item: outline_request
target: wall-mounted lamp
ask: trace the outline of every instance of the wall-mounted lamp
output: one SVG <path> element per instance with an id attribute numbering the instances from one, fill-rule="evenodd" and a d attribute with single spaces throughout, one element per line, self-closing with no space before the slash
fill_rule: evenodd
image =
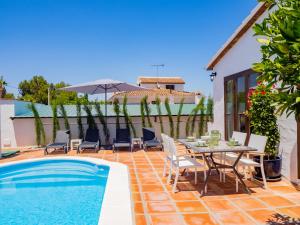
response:
<path id="1" fill-rule="evenodd" d="M 210 79 L 212 83 L 217 75 L 217 73 L 216 72 L 212 72 L 210 75 Z"/>

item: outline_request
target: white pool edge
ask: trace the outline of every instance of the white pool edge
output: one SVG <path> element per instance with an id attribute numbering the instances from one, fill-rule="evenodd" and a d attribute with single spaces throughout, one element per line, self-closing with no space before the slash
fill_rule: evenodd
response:
<path id="1" fill-rule="evenodd" d="M 62 156 L 58 157 L 50 157 L 30 159 L 16 161 L 4 163 L 0 163 L 0 168 L 6 166 L 13 165 L 21 163 L 41 161 L 50 160 L 76 160 L 89 162 L 98 165 L 102 165 L 110 167 L 105 190 L 102 204 L 101 211 L 98 223 L 100 225 L 131 225 L 135 224 L 133 217 L 133 210 L 131 194 L 130 187 L 130 180 L 128 167 L 125 165 L 120 163 L 107 161 L 102 159 L 87 157 L 75 157 L 69 156 L 65 157 Z M 84 209 L 82 212 L 84 213 Z"/>

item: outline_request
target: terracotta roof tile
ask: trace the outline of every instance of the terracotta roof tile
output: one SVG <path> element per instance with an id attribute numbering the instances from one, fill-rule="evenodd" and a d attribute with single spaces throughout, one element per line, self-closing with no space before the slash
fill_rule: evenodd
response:
<path id="1" fill-rule="evenodd" d="M 144 83 L 142 84 L 151 83 L 156 83 L 173 84 L 185 84 L 185 81 L 180 77 L 138 77 L 138 83 Z"/>
<path id="2" fill-rule="evenodd" d="M 189 92 L 180 91 L 165 89 L 148 89 L 146 90 L 138 90 L 134 91 L 124 92 L 115 93 L 111 98 L 112 99 L 116 97 L 122 97 L 126 95 L 129 97 L 132 97 L 137 96 L 135 97 L 142 96 L 140 97 L 153 95 L 166 96 L 193 96 L 198 95 L 201 93 Z"/>

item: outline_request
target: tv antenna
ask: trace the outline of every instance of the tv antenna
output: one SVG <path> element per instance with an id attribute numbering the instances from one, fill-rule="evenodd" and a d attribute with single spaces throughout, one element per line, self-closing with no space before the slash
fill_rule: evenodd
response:
<path id="1" fill-rule="evenodd" d="M 151 65 L 151 66 L 156 68 L 156 76 L 159 77 L 159 68 L 162 68 L 166 65 L 162 64 L 153 64 L 155 65 Z"/>

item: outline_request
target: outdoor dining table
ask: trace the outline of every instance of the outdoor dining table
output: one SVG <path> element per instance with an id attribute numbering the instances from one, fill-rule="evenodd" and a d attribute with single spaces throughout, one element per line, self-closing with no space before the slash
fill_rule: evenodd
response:
<path id="1" fill-rule="evenodd" d="M 232 146 L 228 145 L 228 142 L 224 141 L 220 141 L 218 146 L 208 147 L 210 146 L 204 146 L 204 147 L 197 145 L 198 141 L 197 140 L 193 141 L 192 142 L 186 139 L 178 139 L 177 141 L 182 144 L 186 146 L 187 148 L 191 149 L 193 153 L 202 155 L 204 160 L 208 167 L 208 172 L 201 191 L 201 196 L 203 196 L 210 176 L 213 169 L 216 169 L 219 174 L 219 169 L 231 169 L 234 173 L 242 185 L 245 190 L 248 194 L 251 194 L 251 192 L 244 182 L 241 176 L 237 170 L 237 166 L 240 160 L 244 153 L 256 151 L 258 150 L 247 146 Z M 214 157 L 213 159 L 213 154 L 218 153 L 224 154 L 230 152 L 235 153 L 237 154 L 237 158 L 232 162 L 232 164 L 227 163 L 215 162 Z"/>

